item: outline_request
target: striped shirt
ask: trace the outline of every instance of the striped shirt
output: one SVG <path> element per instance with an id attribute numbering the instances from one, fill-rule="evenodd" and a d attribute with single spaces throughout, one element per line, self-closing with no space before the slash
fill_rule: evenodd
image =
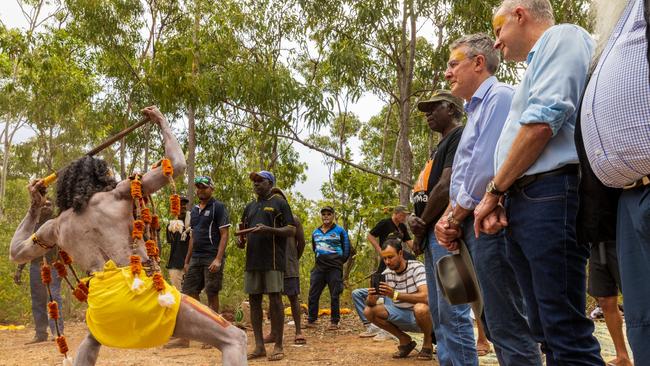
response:
<path id="1" fill-rule="evenodd" d="M 409 294 L 418 293 L 418 286 L 426 286 L 426 279 L 425 268 L 423 264 L 416 260 L 408 260 L 405 270 L 399 274 L 389 268 L 385 269 L 383 273 L 386 277 L 386 283 L 396 291 Z M 414 304 L 398 300 L 393 303 L 397 307 L 408 309 L 412 308 Z"/>
<path id="2" fill-rule="evenodd" d="M 620 188 L 650 173 L 650 95 L 648 65 L 646 58 L 647 46 L 643 1 L 635 0 L 629 2 L 603 51 L 585 92 L 581 112 L 581 124 L 585 149 L 593 172 L 606 186 Z"/>

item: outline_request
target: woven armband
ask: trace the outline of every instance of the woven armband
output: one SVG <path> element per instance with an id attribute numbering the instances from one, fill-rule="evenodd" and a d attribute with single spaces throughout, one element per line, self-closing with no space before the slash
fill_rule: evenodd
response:
<path id="1" fill-rule="evenodd" d="M 45 249 L 50 249 L 54 247 L 54 245 L 49 245 L 45 242 L 39 239 L 36 235 L 37 234 L 32 234 L 31 239 L 33 244 L 35 244 Z"/>

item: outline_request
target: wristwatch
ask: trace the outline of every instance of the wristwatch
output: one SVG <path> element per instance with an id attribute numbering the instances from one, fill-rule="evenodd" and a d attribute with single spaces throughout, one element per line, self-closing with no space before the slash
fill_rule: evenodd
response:
<path id="1" fill-rule="evenodd" d="M 498 190 L 493 179 L 487 184 L 486 191 L 488 193 L 499 197 L 500 196 L 504 195 L 505 192 L 501 191 Z"/>
<path id="2" fill-rule="evenodd" d="M 460 222 L 456 219 L 453 216 L 453 211 L 450 211 L 448 214 L 446 219 L 448 223 L 454 226 L 460 226 Z"/>

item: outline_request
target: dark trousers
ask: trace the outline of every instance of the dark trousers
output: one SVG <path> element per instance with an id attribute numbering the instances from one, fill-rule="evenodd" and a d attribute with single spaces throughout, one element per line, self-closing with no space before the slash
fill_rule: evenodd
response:
<path id="1" fill-rule="evenodd" d="M 326 270 L 315 268 L 311 270 L 310 285 L 308 301 L 308 322 L 312 323 L 316 321 L 318 317 L 319 305 L 319 299 L 326 285 L 329 289 L 331 308 L 331 323 L 339 324 L 340 316 L 340 301 L 339 297 L 343 289 L 342 282 L 342 268 L 329 268 Z"/>
<path id="2" fill-rule="evenodd" d="M 575 173 L 541 178 L 522 188 L 512 188 L 507 196 L 506 205 L 508 220 L 506 251 L 525 300 L 526 313 L 534 339 L 541 344 L 546 357 L 546 366 L 565 365 L 603 365 L 598 341 L 593 337 L 594 325 L 585 315 L 586 297 L 586 264 L 590 250 L 576 242 L 576 217 L 578 205 L 577 187 L 578 179 Z"/>

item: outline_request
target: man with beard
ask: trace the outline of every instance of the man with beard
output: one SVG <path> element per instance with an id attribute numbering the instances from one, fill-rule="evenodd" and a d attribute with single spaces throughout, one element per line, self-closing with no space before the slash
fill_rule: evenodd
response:
<path id="1" fill-rule="evenodd" d="M 650 82 L 648 44 L 650 1 L 636 0 L 602 0 L 595 2 L 597 13 L 596 32 L 599 36 L 599 42 L 592 67 L 592 73 L 583 98 L 579 131 L 583 136 L 576 136 L 581 160 L 586 169 L 582 175 L 595 186 L 599 179 L 606 187 L 595 188 L 596 195 L 612 198 L 611 207 L 618 205 L 616 226 L 613 222 L 597 223 L 593 227 L 616 227 L 616 243 L 625 308 L 625 319 L 628 337 L 634 358 L 639 363 L 650 361 L 650 306 L 650 268 L 649 264 L 650 246 L 650 129 Z M 593 216 L 586 212 L 585 217 Z M 586 235 L 595 233 L 589 230 Z"/>
<path id="2" fill-rule="evenodd" d="M 43 257 L 37 257 L 31 261 L 29 272 L 29 280 L 32 312 L 35 329 L 35 335 L 33 339 L 25 344 L 30 344 L 44 342 L 48 340 L 47 327 L 48 329 L 48 320 L 47 309 L 48 295 L 47 290 L 41 279 L 40 270 L 43 261 Z M 60 287 L 61 280 L 55 270 L 52 274 L 52 281 L 50 288 L 53 300 L 57 302 L 61 315 L 62 305 Z M 37 229 L 48 220 L 52 218 L 53 213 L 52 202 L 47 197 L 41 209 L 39 222 L 36 226 Z M 20 264 L 17 269 L 14 276 L 14 282 L 21 285 L 21 274 L 26 264 Z M 50 250 L 44 255 L 49 264 L 56 258 L 56 250 Z M 52 336 L 56 338 L 55 324 L 53 319 L 49 319 L 49 326 Z M 62 317 L 57 321 L 60 332 L 63 333 L 63 320 Z"/>
<path id="3" fill-rule="evenodd" d="M 55 246 L 67 252 L 81 269 L 99 274 L 90 279 L 88 299 L 103 298 L 115 302 L 110 293 L 104 281 L 107 277 L 113 278 L 124 275 L 132 276 L 129 267 L 132 250 L 133 209 L 134 204 L 131 194 L 131 181 L 127 179 L 117 183 L 112 176 L 105 161 L 87 156 L 73 162 L 62 172 L 57 183 L 57 205 L 61 212 L 59 216 L 46 222 L 34 233 L 45 197 L 39 192 L 44 182 L 40 180 L 31 183 L 28 187 L 31 197 L 31 206 L 12 238 L 10 256 L 13 261 L 23 263 L 42 255 Z M 180 296 L 172 286 L 166 286 L 174 296 L 174 301 L 170 308 L 158 305 L 156 289 L 151 285 L 141 289 L 140 295 L 149 301 L 147 309 L 122 303 L 117 307 L 99 305 L 95 308 L 89 307 L 86 314 L 87 324 L 103 334 L 112 334 L 109 342 L 100 343 L 91 330 L 79 347 L 75 361 L 75 365 L 95 365 L 101 345 L 125 348 L 138 348 L 139 343 L 146 343 L 149 347 L 165 344 L 171 335 L 193 339 L 213 345 L 222 351 L 223 365 L 246 365 L 246 336 L 244 332 L 229 323 L 205 306 L 186 296 Z M 182 151 L 167 121 L 156 107 L 148 107 L 142 111 L 151 121 L 160 127 L 166 156 L 170 161 L 176 178 L 184 173 L 185 161 Z M 170 181 L 158 166 L 142 176 L 142 196 L 156 192 Z M 123 328 L 123 324 L 95 322 L 93 314 L 111 313 L 111 321 L 134 324 L 133 332 L 126 334 L 114 334 L 114 328 Z M 135 250 L 145 264 L 148 260 L 144 245 L 141 241 Z M 119 290 L 128 294 L 131 290 L 131 281 L 119 281 Z"/>
<path id="4" fill-rule="evenodd" d="M 548 365 L 603 365 L 599 344 L 593 335 L 594 325 L 585 315 L 586 299 L 586 264 L 590 250 L 576 241 L 578 162 L 574 140 L 574 128 L 582 90 L 585 86 L 587 71 L 594 46 L 590 36 L 584 29 L 572 24 L 554 25 L 553 8 L 548 0 L 504 0 L 492 19 L 496 40 L 495 46 L 507 61 L 526 61 L 528 66 L 514 94 L 509 114 L 495 149 L 495 176 L 487 185 L 485 194 L 475 210 L 474 232 L 478 238 L 480 231 L 492 235 L 506 225 L 506 252 L 525 300 L 525 310 L 534 339 L 541 344 Z"/>
<path id="5" fill-rule="evenodd" d="M 262 307 L 263 294 L 267 294 L 269 298 L 271 318 L 271 327 L 276 337 L 273 351 L 268 357 L 269 361 L 281 360 L 284 356 L 282 343 L 283 339 L 283 328 L 284 316 L 282 296 L 286 263 L 285 255 L 286 245 L 286 238 L 295 235 L 295 227 L 291 210 L 286 200 L 277 194 L 272 194 L 271 191 L 276 181 L 274 175 L 268 171 L 252 172 L 249 176 L 252 181 L 257 199 L 246 206 L 243 213 L 240 228 L 244 229 L 248 228 L 253 229 L 248 234 L 238 236 L 238 243 L 240 247 L 246 247 L 245 284 L 245 291 L 249 296 L 251 318 L 255 339 L 255 349 L 248 356 L 248 360 L 267 356 L 264 342 L 262 322 L 263 318 Z"/>

